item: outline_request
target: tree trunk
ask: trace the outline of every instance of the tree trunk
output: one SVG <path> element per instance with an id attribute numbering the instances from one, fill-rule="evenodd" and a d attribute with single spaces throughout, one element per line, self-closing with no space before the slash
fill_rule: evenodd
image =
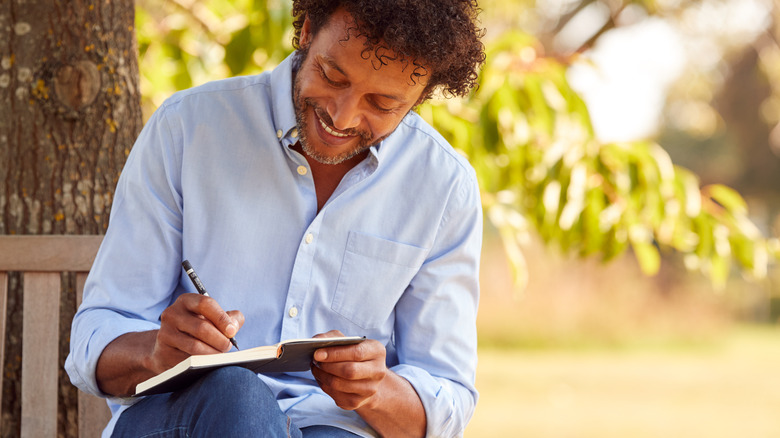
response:
<path id="1" fill-rule="evenodd" d="M 113 191 L 127 155 L 142 125 L 138 79 L 137 50 L 134 37 L 134 4 L 133 0 L 69 1 L 43 0 L 4 0 L 0 5 L 0 164 L 0 234 L 101 234 L 106 230 Z M 22 300 L 18 277 L 12 277 L 8 300 L 6 348 L 1 420 L 3 436 L 18 436 L 20 411 L 21 315 Z M 76 436 L 76 392 L 63 372 L 60 378 L 60 409 L 59 436 Z M 65 290 L 62 297 L 60 329 L 69 332 L 75 305 L 72 278 L 63 275 Z M 64 363 L 68 348 L 66 341 L 60 347 L 60 365 Z"/>

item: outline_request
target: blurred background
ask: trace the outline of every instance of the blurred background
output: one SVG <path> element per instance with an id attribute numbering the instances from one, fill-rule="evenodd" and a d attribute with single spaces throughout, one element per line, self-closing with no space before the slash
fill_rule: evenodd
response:
<path id="1" fill-rule="evenodd" d="M 597 437 L 775 437 L 780 436 L 780 356 L 778 260 L 780 221 L 780 4 L 774 0 L 481 0 L 488 55 L 479 90 L 465 100 L 436 99 L 418 109 L 473 163 L 480 177 L 487 221 L 481 275 L 479 405 L 466 436 Z M 289 5 L 285 0 L 138 0 L 136 22 L 145 118 L 171 93 L 217 78 L 257 73 L 278 64 L 291 51 Z"/>

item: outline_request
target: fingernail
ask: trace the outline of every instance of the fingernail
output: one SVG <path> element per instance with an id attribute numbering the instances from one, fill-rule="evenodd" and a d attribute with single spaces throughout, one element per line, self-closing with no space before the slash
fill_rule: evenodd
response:
<path id="1" fill-rule="evenodd" d="M 238 329 L 237 326 L 232 323 L 229 323 L 226 329 L 226 335 L 229 337 L 233 337 L 236 333 Z"/>
<path id="2" fill-rule="evenodd" d="M 327 359 L 327 352 L 326 352 L 322 350 L 317 350 L 314 355 L 314 359 L 317 361 L 323 361 Z"/>

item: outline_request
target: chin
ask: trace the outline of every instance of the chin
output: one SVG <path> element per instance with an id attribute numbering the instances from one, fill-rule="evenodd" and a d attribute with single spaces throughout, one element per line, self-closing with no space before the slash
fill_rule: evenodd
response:
<path id="1" fill-rule="evenodd" d="M 346 149 L 340 152 L 329 151 L 328 149 L 333 149 L 333 147 L 328 146 L 312 147 L 311 143 L 302 138 L 301 139 L 302 149 L 307 156 L 322 164 L 334 165 L 339 164 L 361 154 L 370 148 L 370 146 L 358 146 Z"/>

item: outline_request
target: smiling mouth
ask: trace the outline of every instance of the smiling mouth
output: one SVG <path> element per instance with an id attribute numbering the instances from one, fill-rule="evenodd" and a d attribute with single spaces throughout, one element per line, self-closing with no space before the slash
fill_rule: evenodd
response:
<path id="1" fill-rule="evenodd" d="M 341 138 L 345 138 L 350 137 L 350 135 L 339 132 L 335 130 L 325 123 L 320 116 L 315 113 L 317 119 L 324 130 L 329 134 L 335 137 Z"/>

